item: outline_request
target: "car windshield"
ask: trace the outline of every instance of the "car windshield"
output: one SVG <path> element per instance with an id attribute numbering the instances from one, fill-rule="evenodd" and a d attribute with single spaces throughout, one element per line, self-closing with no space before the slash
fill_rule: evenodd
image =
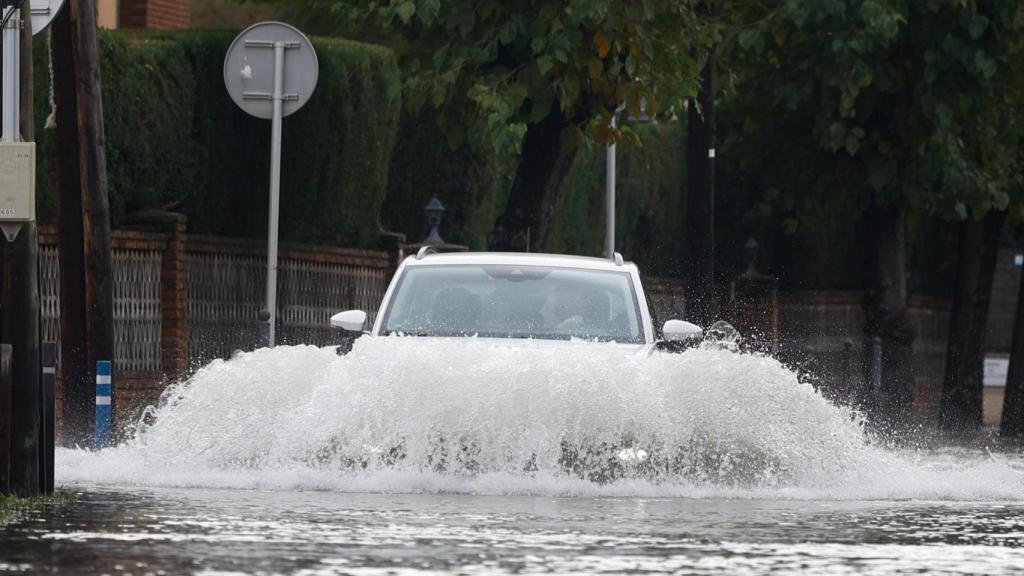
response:
<path id="1" fill-rule="evenodd" d="M 644 340 L 637 299 L 628 273 L 538 266 L 494 265 L 437 265 L 406 268 L 385 315 L 382 333 L 430 336 L 467 336 L 554 339 L 580 339 L 637 343 Z"/>

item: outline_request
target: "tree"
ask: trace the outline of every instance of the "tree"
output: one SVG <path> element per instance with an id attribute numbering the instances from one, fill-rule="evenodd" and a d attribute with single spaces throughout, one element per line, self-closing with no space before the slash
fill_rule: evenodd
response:
<path id="1" fill-rule="evenodd" d="M 734 33 L 725 59 L 735 64 L 736 97 L 723 117 L 738 113 L 731 145 L 749 155 L 738 166 L 775 194 L 790 213 L 783 223 L 789 231 L 822 225 L 821 213 L 843 210 L 848 220 L 865 222 L 865 240 L 866 336 L 882 338 L 883 379 L 875 415 L 883 424 L 899 426 L 907 420 L 913 387 L 910 332 L 907 321 L 907 235 L 922 218 L 937 217 L 953 220 L 981 219 L 992 209 L 1006 209 L 1013 164 L 1019 142 L 1020 91 L 1006 88 L 1020 82 L 1022 9 L 1018 2 L 929 0 L 918 2 L 883 0 L 808 2 L 782 0 L 766 4 L 763 18 Z M 957 403 L 951 395 L 947 407 Z"/>
<path id="2" fill-rule="evenodd" d="M 1024 438 L 1024 279 L 1022 279 L 1018 292 L 1018 297 L 1011 346 L 1011 352 L 1000 427 L 1000 435 L 1005 438 Z"/>
<path id="3" fill-rule="evenodd" d="M 946 364 L 939 417 L 942 428 L 949 432 L 968 433 L 980 427 L 982 422 L 984 348 L 987 330 L 988 311 L 999 245 L 1000 234 L 1006 215 L 1006 210 L 989 209 L 980 221 L 972 215 L 959 225 L 957 263 L 952 307 L 947 342 Z"/>
<path id="4" fill-rule="evenodd" d="M 711 31 L 694 12 L 692 1 L 651 0 L 624 2 L 589 0 L 538 0 L 530 2 L 477 1 L 401 0 L 370 2 L 355 0 L 288 0 L 291 11 L 332 9 L 335 14 L 350 13 L 359 20 L 358 29 L 390 37 L 404 74 L 404 91 L 409 108 L 415 112 L 425 105 L 433 106 L 452 149 L 469 142 L 485 146 L 499 153 L 521 153 L 505 212 L 498 219 L 488 242 L 493 249 L 538 250 L 545 246 L 562 182 L 580 146 L 632 138 L 628 128 L 614 129 L 609 125 L 614 111 L 620 104 L 637 117 L 644 102 L 649 115 L 680 109 L 683 99 L 696 93 L 700 55 Z"/>

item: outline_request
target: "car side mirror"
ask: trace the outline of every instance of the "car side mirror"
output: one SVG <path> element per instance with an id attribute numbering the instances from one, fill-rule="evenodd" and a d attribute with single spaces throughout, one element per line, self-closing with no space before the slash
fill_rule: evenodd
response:
<path id="1" fill-rule="evenodd" d="M 665 322 L 662 332 L 664 340 L 668 342 L 677 342 L 681 343 L 690 342 L 703 338 L 703 330 L 698 326 L 692 323 L 680 320 L 673 319 Z"/>
<path id="2" fill-rule="evenodd" d="M 330 326 L 335 329 L 343 330 L 353 332 L 361 332 L 366 322 L 367 316 L 366 312 L 361 310 L 347 310 L 333 315 L 330 320 Z"/>

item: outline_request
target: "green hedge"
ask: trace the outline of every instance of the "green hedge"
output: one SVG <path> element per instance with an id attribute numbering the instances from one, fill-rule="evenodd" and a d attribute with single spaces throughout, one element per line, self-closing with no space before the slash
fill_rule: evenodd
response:
<path id="1" fill-rule="evenodd" d="M 504 208 L 517 160 L 467 148 L 452 153 L 429 111 L 414 117 L 401 112 L 399 71 L 387 48 L 336 39 L 313 38 L 320 64 L 319 87 L 305 107 L 285 120 L 282 164 L 281 233 L 282 240 L 374 247 L 380 227 L 404 233 L 415 243 L 427 233 L 421 208 L 435 193 L 448 208 L 441 234 L 448 240 L 483 250 L 491 226 Z M 134 32 L 100 31 L 108 183 L 114 225 L 132 211 L 157 207 L 186 213 L 192 231 L 263 239 L 266 235 L 270 122 L 249 117 L 235 106 L 223 87 L 222 58 L 236 31 Z M 759 166 L 784 148 L 771 132 L 756 138 L 729 138 L 728 106 L 723 106 L 716 183 L 716 234 L 718 266 L 724 278 L 743 266 L 743 242 L 752 234 L 761 242 L 760 270 L 780 275 L 783 287 L 857 289 L 862 283 L 866 230 L 850 208 L 835 209 L 793 225 L 799 215 L 784 202 L 781 186 L 822 187 L 812 179 L 792 177 L 780 183 L 767 180 Z M 649 274 L 682 277 L 685 254 L 686 183 L 684 122 L 634 126 L 644 145 L 618 149 L 617 248 Z M 603 251 L 605 149 L 596 145 L 581 152 L 568 176 L 548 247 L 549 251 L 597 255 Z M 55 131 L 43 127 L 51 112 L 46 34 L 36 37 L 34 58 L 36 91 L 38 211 L 43 223 L 55 218 Z M 948 225 L 923 221 L 911 229 L 915 290 L 942 294 L 951 253 Z"/>
<path id="2" fill-rule="evenodd" d="M 112 216 L 115 226 L 128 212 L 148 208 L 164 208 L 186 212 L 192 231 L 260 238 L 267 232 L 270 122 L 249 117 L 232 103 L 223 86 L 222 69 L 224 55 L 235 31 L 148 33 L 102 32 L 100 36 L 107 165 Z M 281 199 L 281 239 L 297 241 L 373 247 L 379 228 L 377 216 L 385 196 L 389 164 L 399 117 L 400 87 L 397 66 L 388 49 L 337 39 L 314 38 L 320 69 L 318 89 L 303 109 L 284 120 Z M 40 151 L 39 202 L 41 217 L 53 219 L 53 130 L 41 130 L 50 105 L 37 97 Z M 46 58 L 36 57 L 37 90 L 48 91 Z M 37 43 L 41 55 L 46 44 Z"/>
<path id="3" fill-rule="evenodd" d="M 428 112 L 413 116 L 403 113 L 391 163 L 387 197 L 381 215 L 381 221 L 386 229 L 405 234 L 410 242 L 418 242 L 426 236 L 428 230 L 422 209 L 433 195 L 437 195 L 447 209 L 440 233 L 447 242 L 465 244 L 476 250 L 486 249 L 488 233 L 504 207 L 514 172 L 516 158 L 503 159 L 465 146 L 456 151 L 451 151 L 446 139 Z"/>
<path id="4" fill-rule="evenodd" d="M 337 39 L 314 38 L 320 64 L 320 80 L 315 94 L 303 109 L 285 120 L 282 164 L 281 237 L 285 240 L 373 247 L 380 227 L 404 233 L 414 243 L 427 234 L 422 207 L 435 193 L 448 207 L 442 234 L 447 240 L 483 250 L 492 225 L 504 207 L 517 159 L 465 148 L 452 152 L 429 112 L 414 116 L 400 112 L 399 74 L 391 54 L 384 48 Z M 143 32 L 100 32 L 108 181 L 114 225 L 132 211 L 157 207 L 186 213 L 191 231 L 260 238 L 266 234 L 269 148 L 269 122 L 253 118 L 238 110 L 223 88 L 222 60 L 235 31 Z M 644 146 L 619 147 L 618 248 L 653 273 L 677 275 L 684 254 L 685 190 L 685 135 L 681 123 L 636 126 Z M 600 255 L 604 239 L 604 148 L 597 146 L 581 153 L 566 182 L 565 197 L 554 224 L 549 251 Z M 50 112 L 46 40 L 36 40 L 36 109 L 39 148 L 39 210 L 43 221 L 52 221 L 55 214 L 54 131 L 42 128 Z"/>

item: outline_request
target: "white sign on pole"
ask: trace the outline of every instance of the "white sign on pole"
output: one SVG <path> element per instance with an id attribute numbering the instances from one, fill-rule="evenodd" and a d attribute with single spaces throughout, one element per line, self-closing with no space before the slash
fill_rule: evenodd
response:
<path id="1" fill-rule="evenodd" d="M 1009 361 L 1009 357 L 985 356 L 983 367 L 983 385 L 986 387 L 1005 387 L 1007 382 L 1008 375 Z"/>
<path id="2" fill-rule="evenodd" d="M 35 220 L 35 199 L 34 168 L 35 148 L 34 143 L 18 142 L 20 138 L 20 33 L 23 14 L 13 4 L 0 11 L 0 21 L 7 24 L 1 31 L 3 59 L 1 79 L 3 107 L 0 113 L 0 193 L 0 229 L 9 242 L 14 242 L 24 222 Z M 62 6 L 64 0 L 30 0 L 29 9 L 33 34 L 37 34 L 47 28 Z"/>
<path id="3" fill-rule="evenodd" d="M 30 0 L 30 13 L 32 28 L 32 34 L 35 35 L 46 29 L 59 12 L 64 3 L 64 0 Z"/>
<path id="4" fill-rule="evenodd" d="M 225 57 L 223 73 L 226 88 L 233 100 L 242 110 L 255 117 L 271 120 L 270 200 L 266 292 L 266 306 L 267 322 L 265 344 L 272 347 L 275 343 L 278 222 L 280 187 L 280 159 L 282 118 L 299 110 L 308 100 L 315 89 L 318 79 L 318 61 L 312 45 L 304 34 L 290 25 L 278 22 L 262 22 L 249 27 L 234 39 Z"/>

